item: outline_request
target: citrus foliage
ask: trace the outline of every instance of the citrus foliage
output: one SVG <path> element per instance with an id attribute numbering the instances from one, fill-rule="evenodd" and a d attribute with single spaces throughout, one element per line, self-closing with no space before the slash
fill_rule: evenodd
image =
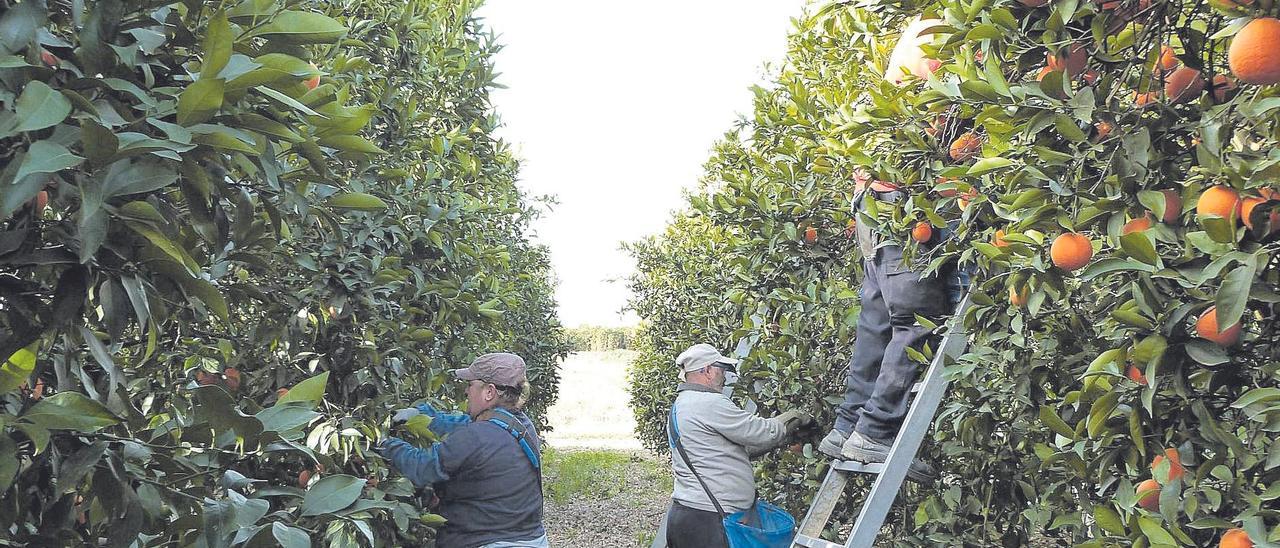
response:
<path id="1" fill-rule="evenodd" d="M 518 162 L 492 134 L 498 122 L 489 105 L 495 43 L 474 18 L 475 2 L 276 1 L 51 3 L 23 0 L 0 12 L 0 268 L 0 425 L 0 536 L 23 545 L 411 545 L 429 542 L 439 517 L 424 513 L 409 482 L 393 477 L 369 447 L 384 432 L 388 410 L 425 396 L 448 399 L 445 370 L 487 350 L 512 350 L 529 360 L 537 413 L 555 400 L 555 362 L 569 347 L 554 314 L 546 251 L 527 242 L 524 231 L 536 211 L 513 184 Z"/>
<path id="2" fill-rule="evenodd" d="M 829 4 L 798 23 L 785 65 L 773 86 L 757 91 L 754 113 L 717 147 L 700 191 L 662 234 L 632 246 L 639 265 L 634 306 L 650 324 L 643 333 L 632 389 L 639 424 L 661 424 L 674 376 L 671 360 L 685 345 L 706 339 L 728 348 L 744 335 L 754 340 L 740 391 L 767 411 L 795 407 L 816 411 L 829 425 L 856 321 L 854 244 L 846 233 L 855 178 L 886 181 L 910 190 L 906 203 L 880 203 L 858 220 L 903 243 L 920 268 L 931 270 L 954 260 L 975 271 L 969 352 L 949 369 L 955 379 L 923 454 L 946 472 L 942 487 L 905 490 L 895 543 L 1025 546 L 1033 535 L 1082 546 L 1213 546 L 1228 529 L 1241 526 L 1256 543 L 1280 540 L 1280 518 L 1273 508 L 1280 489 L 1280 347 L 1276 326 L 1280 221 L 1274 131 L 1280 112 L 1275 88 L 1235 82 L 1226 66 L 1233 34 L 1261 12 L 1245 6 L 1136 0 L 1104 3 L 940 0 L 905 6 L 891 3 Z M 809 449 L 805 458 L 782 454 L 760 465 L 762 494 L 803 512 L 824 466 Z M 918 16 L 930 18 L 919 63 L 927 82 L 885 65 L 902 29 Z M 910 238 L 919 223 L 954 229 L 949 237 Z M 1140 505 L 1139 484 L 1154 479 L 1156 499 Z M 640 432 L 654 448 L 666 445 L 657 428 Z"/>

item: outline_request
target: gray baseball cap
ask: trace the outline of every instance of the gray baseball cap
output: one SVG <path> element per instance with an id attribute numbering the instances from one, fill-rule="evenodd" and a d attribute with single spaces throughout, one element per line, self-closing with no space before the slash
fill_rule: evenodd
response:
<path id="1" fill-rule="evenodd" d="M 724 356 L 710 344 L 700 343 L 692 346 L 680 354 L 676 359 L 675 363 L 685 372 L 695 371 L 714 364 L 726 365 L 730 369 L 735 370 L 739 360 Z"/>
<path id="2" fill-rule="evenodd" d="M 456 378 L 467 381 L 480 380 L 500 386 L 514 387 L 526 380 L 526 364 L 520 356 L 509 353 L 489 353 L 477 357 L 467 368 L 453 369 L 452 372 Z"/>

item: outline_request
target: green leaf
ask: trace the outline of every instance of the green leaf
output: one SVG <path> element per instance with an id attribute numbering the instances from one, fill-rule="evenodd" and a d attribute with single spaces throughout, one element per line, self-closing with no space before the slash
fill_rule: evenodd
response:
<path id="1" fill-rule="evenodd" d="M 340 474 L 322 478 L 307 489 L 301 508 L 301 516 L 312 516 L 336 512 L 351 505 L 359 498 L 366 481 L 349 475 Z"/>
<path id="2" fill-rule="evenodd" d="M 26 1 L 14 3 L 8 3 L 6 12 L 0 13 L 0 49 L 7 53 L 15 53 L 21 51 L 33 42 L 39 28 L 44 26 L 47 21 L 47 11 L 45 2 Z"/>
<path id="3" fill-rule="evenodd" d="M 447 523 L 447 519 L 440 515 L 433 513 L 427 513 L 420 516 L 420 521 L 426 525 L 432 527 L 439 527 Z"/>
<path id="4" fill-rule="evenodd" d="M 1042 422 L 1057 434 L 1072 440 L 1076 439 L 1076 433 L 1066 422 L 1062 420 L 1053 408 L 1047 405 L 1041 405 L 1039 412 L 1039 416 Z"/>
<path id="5" fill-rule="evenodd" d="M 1060 115 L 1055 116 L 1054 123 L 1055 127 L 1061 135 L 1071 141 L 1079 143 L 1086 140 L 1087 136 L 1079 127 L 1073 119 L 1065 115 Z"/>
<path id="6" fill-rule="evenodd" d="M 1145 231 L 1139 231 L 1121 236 L 1120 241 L 1122 249 L 1130 256 L 1148 265 L 1159 266 L 1159 257 L 1150 237 Z"/>
<path id="7" fill-rule="evenodd" d="M 325 146 L 339 149 L 346 152 L 369 154 L 386 154 L 386 151 L 380 148 L 370 141 L 357 135 L 334 135 L 317 139 L 319 144 Z"/>
<path id="8" fill-rule="evenodd" d="M 203 58 L 199 80 L 204 80 L 217 77 L 220 72 L 226 65 L 231 57 L 234 38 L 225 12 L 219 10 L 209 21 L 203 45 Z"/>
<path id="9" fill-rule="evenodd" d="M 122 422 L 100 403 L 77 392 L 60 392 L 41 400 L 20 417 L 21 421 L 52 430 L 72 430 L 88 433 Z"/>
<path id="10" fill-rule="evenodd" d="M 327 44 L 336 42 L 347 33 L 347 28 L 340 22 L 323 14 L 307 11 L 286 10 L 280 13 L 274 17 L 270 23 L 254 32 L 254 36 L 276 40 L 289 44 Z"/>
<path id="11" fill-rule="evenodd" d="M 0 395 L 7 394 L 19 387 L 22 383 L 26 382 L 34 370 L 36 362 L 36 352 L 38 348 L 38 343 L 33 343 L 29 346 L 18 350 L 10 356 L 6 360 L 0 367 Z"/>
<path id="12" fill-rule="evenodd" d="M 13 180 L 20 180 L 29 175 L 37 173 L 56 173 L 62 170 L 74 167 L 80 164 L 85 159 L 71 153 L 65 146 L 51 141 L 43 140 L 32 143 Z"/>
<path id="13" fill-rule="evenodd" d="M 1104 429 L 1107 421 L 1118 405 L 1118 394 L 1114 392 L 1109 392 L 1098 399 L 1091 406 L 1087 421 L 1087 432 L 1091 438 L 1096 438 Z"/>
<path id="14" fill-rule="evenodd" d="M 195 262 L 185 250 L 174 243 L 162 233 L 139 223 L 133 222 L 126 222 L 127 226 L 140 235 L 144 237 L 178 264 L 182 265 L 191 272 L 196 272 L 200 270 L 199 264 Z"/>
<path id="15" fill-rule="evenodd" d="M 1249 258 L 1226 275 L 1215 297 L 1216 314 L 1219 330 L 1224 330 L 1238 324 L 1246 308 L 1251 288 L 1257 273 L 1258 260 L 1256 255 L 1250 255 Z"/>
<path id="16" fill-rule="evenodd" d="M 1226 243 L 1234 243 L 1236 235 L 1235 219 L 1226 219 L 1211 215 L 1198 215 L 1201 224 L 1210 238 L 1215 242 Z"/>
<path id="17" fill-rule="evenodd" d="M 37 80 L 29 82 L 15 102 L 17 126 L 15 132 L 34 131 L 50 127 L 63 121 L 72 112 L 72 106 L 69 100 L 61 94 L 42 82 Z"/>
<path id="18" fill-rule="evenodd" d="M 294 99 L 280 92 L 265 86 L 256 86 L 255 90 L 288 106 L 307 114 L 324 118 L 324 115 L 318 113 Z"/>
<path id="19" fill-rule="evenodd" d="M 1109 506 L 1098 505 L 1094 511 L 1094 516 L 1097 523 L 1103 530 L 1114 535 L 1122 536 L 1126 534 L 1126 529 L 1122 520 L 1117 512 Z"/>
<path id="20" fill-rule="evenodd" d="M 177 107 L 177 121 L 179 125 L 189 126 L 209 120 L 223 106 L 225 81 L 221 79 L 203 79 L 190 84 L 180 95 Z"/>
<path id="21" fill-rule="evenodd" d="M 1000 157 L 992 157 L 990 158 L 981 158 L 972 166 L 968 170 L 967 175 L 974 176 L 983 174 L 1010 166 L 1015 163 L 1011 160 Z"/>
<path id="22" fill-rule="evenodd" d="M 1159 521 L 1149 516 L 1138 516 L 1139 525 L 1143 533 L 1153 546 L 1157 545 L 1178 546 L 1179 544 L 1172 536 L 1172 535 L 1161 526 Z"/>
<path id="23" fill-rule="evenodd" d="M 379 211 L 387 209 L 388 205 L 384 201 L 377 197 L 366 193 L 343 193 L 331 197 L 327 202 L 329 206 L 340 209 L 346 209 L 364 211 Z"/>
<path id="24" fill-rule="evenodd" d="M 9 435 L 0 436 L 0 492 L 7 492 L 20 467 L 20 462 L 17 455 L 17 448 L 15 443 Z"/>
<path id="25" fill-rule="evenodd" d="M 307 379 L 290 388 L 286 394 L 280 398 L 275 405 L 278 406 L 284 403 L 293 402 L 305 402 L 310 404 L 312 408 L 318 406 L 322 401 L 326 388 L 329 375 L 327 371 L 315 376 Z"/>
<path id="26" fill-rule="evenodd" d="M 277 542 L 279 542 L 282 548 L 310 548 L 312 545 L 310 537 L 306 532 L 300 529 L 288 526 L 280 522 L 272 522 L 272 533 Z"/>

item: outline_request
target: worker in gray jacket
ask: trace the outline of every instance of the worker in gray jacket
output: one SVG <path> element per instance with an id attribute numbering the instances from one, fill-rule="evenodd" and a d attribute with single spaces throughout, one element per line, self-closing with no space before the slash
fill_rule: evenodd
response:
<path id="1" fill-rule="evenodd" d="M 678 386 L 678 395 L 673 405 L 668 427 L 672 448 L 672 467 L 674 479 L 673 503 L 667 516 L 667 547 L 728 548 L 720 515 L 747 510 L 755 500 L 754 474 L 749 459 L 786 444 L 791 434 L 813 420 L 808 414 L 794 410 L 769 419 L 756 416 L 735 405 L 724 392 L 727 378 L 735 378 L 738 360 L 723 356 L 710 344 L 696 344 L 681 354 L 676 361 L 683 373 L 685 381 Z"/>

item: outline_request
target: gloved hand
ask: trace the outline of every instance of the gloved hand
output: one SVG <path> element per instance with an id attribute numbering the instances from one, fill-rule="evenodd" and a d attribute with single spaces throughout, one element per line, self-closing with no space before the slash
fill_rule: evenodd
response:
<path id="1" fill-rule="evenodd" d="M 398 410 L 393 416 L 391 420 L 392 425 L 395 425 L 405 423 L 413 417 L 422 413 L 417 407 L 411 407 Z"/>
<path id="2" fill-rule="evenodd" d="M 802 428 L 813 424 L 814 420 L 811 415 L 803 411 L 793 409 L 780 414 L 776 418 L 782 422 L 788 435 L 792 434 Z"/>

